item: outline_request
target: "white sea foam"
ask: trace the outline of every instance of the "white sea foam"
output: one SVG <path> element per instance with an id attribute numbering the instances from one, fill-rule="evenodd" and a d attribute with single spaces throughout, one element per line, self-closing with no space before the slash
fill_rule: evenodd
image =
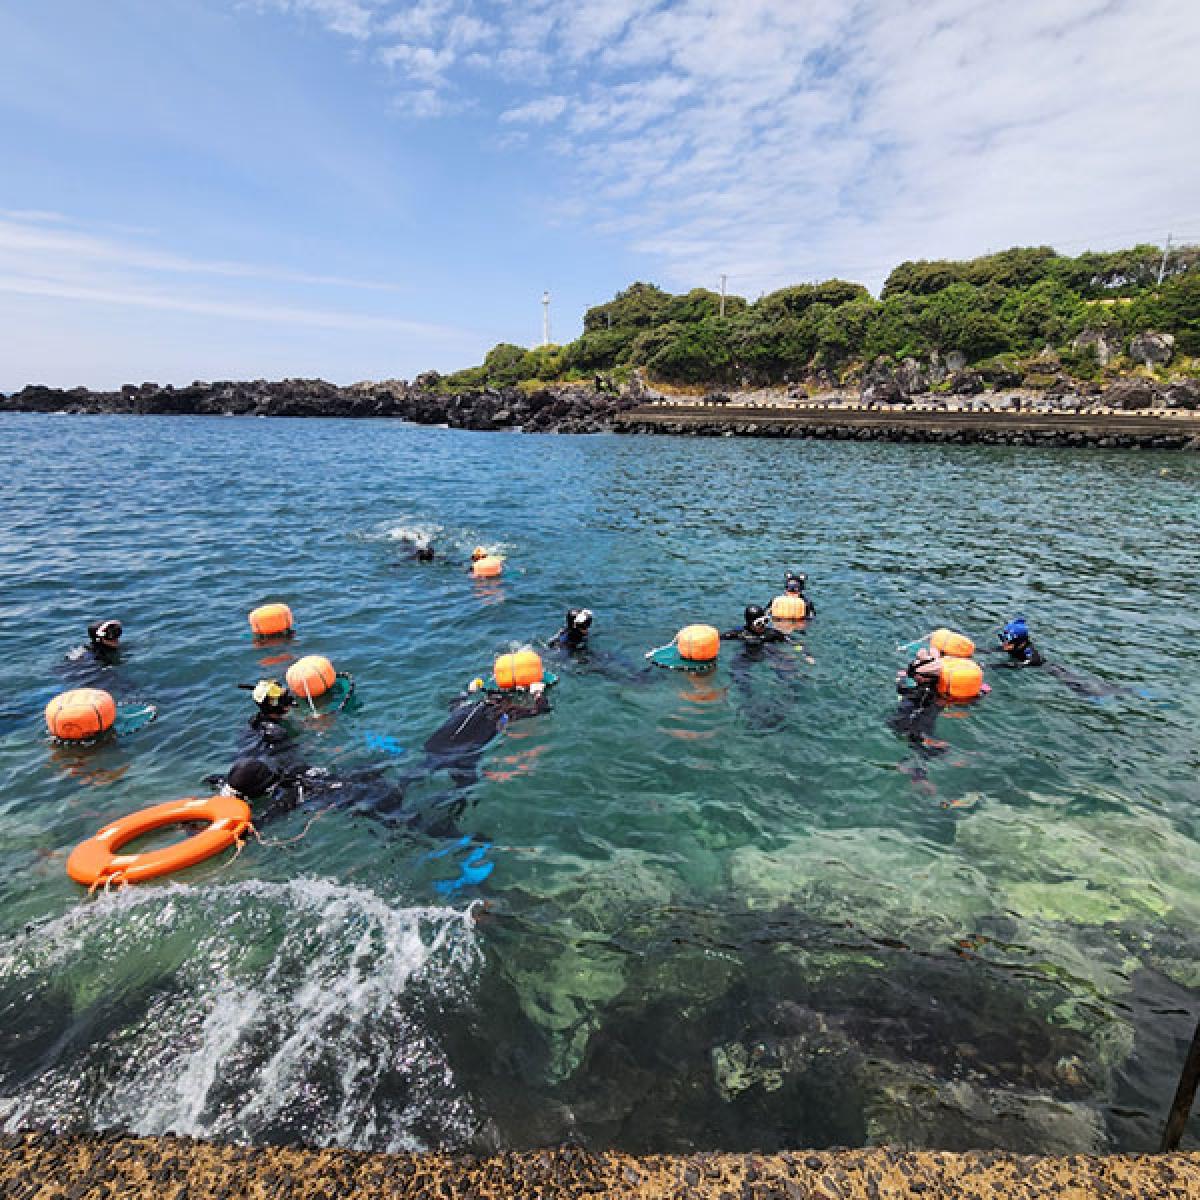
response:
<path id="1" fill-rule="evenodd" d="M 223 887 L 127 889 L 37 926 L 0 948 L 0 979 L 9 981 L 3 991 L 40 1007 L 31 1021 L 31 1045 L 24 1065 L 19 1037 L 7 1064 L 0 1064 L 0 1123 L 4 1127 L 125 1128 L 146 1134 L 172 1132 L 236 1140 L 290 1139 L 367 1149 L 415 1149 L 428 1138 L 450 1145 L 469 1137 L 475 1121 L 436 1038 L 422 1018 L 422 1003 L 467 989 L 479 955 L 468 913 L 444 907 L 392 907 L 371 891 L 320 879 L 282 883 L 250 882 Z"/>

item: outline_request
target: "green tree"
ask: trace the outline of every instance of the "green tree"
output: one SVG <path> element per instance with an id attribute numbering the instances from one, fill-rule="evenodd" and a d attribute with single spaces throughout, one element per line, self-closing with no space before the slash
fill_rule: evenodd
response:
<path id="1" fill-rule="evenodd" d="M 525 378 L 529 378 L 526 348 L 510 343 L 499 343 L 490 350 L 485 357 L 483 367 L 489 382 L 499 385 L 511 385 Z"/>
<path id="2" fill-rule="evenodd" d="M 589 309 L 584 316 L 584 333 L 601 332 L 615 329 L 624 330 L 640 329 L 663 323 L 669 319 L 669 310 L 673 298 L 655 285 L 637 282 L 616 295 L 612 301 Z"/>

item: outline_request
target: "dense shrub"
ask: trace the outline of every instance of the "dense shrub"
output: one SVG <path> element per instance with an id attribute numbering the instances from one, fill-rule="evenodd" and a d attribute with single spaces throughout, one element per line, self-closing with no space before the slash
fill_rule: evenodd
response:
<path id="1" fill-rule="evenodd" d="M 1086 377 L 1099 370 L 1095 354 L 1072 344 L 1082 330 L 1103 330 L 1111 343 L 1150 329 L 1175 335 L 1179 352 L 1200 355 L 1200 247 L 1175 248 L 1166 263 L 1164 283 L 1157 283 L 1164 262 L 1160 248 L 1142 245 L 1119 251 L 1061 256 L 1048 247 L 1017 247 L 975 259 L 904 262 L 891 271 L 877 301 L 859 284 L 836 279 L 781 288 L 749 303 L 741 296 L 727 295 L 722 316 L 720 294 L 702 287 L 677 295 L 640 281 L 585 314 L 583 335 L 567 346 L 532 349 L 502 343 L 489 351 L 482 366 L 444 377 L 441 387 L 472 387 L 558 379 L 639 366 L 660 381 L 684 384 L 770 384 L 795 379 L 818 366 L 841 370 L 885 356 L 899 360 L 960 353 L 970 363 L 1009 378 L 1017 369 L 1001 365 L 1052 348 L 1067 367 Z"/>

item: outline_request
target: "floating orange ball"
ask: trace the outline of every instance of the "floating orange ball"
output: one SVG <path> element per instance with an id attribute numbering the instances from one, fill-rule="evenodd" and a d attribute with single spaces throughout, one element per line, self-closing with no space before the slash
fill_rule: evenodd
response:
<path id="1" fill-rule="evenodd" d="M 293 615 L 289 607 L 282 603 L 271 603 L 259 607 L 250 612 L 248 618 L 252 631 L 256 636 L 265 637 L 282 636 L 293 632 Z"/>
<path id="2" fill-rule="evenodd" d="M 698 624 L 688 626 L 680 630 L 676 638 L 676 645 L 681 658 L 691 661 L 702 662 L 714 661 L 718 657 L 720 641 L 719 631 L 713 626 Z"/>
<path id="3" fill-rule="evenodd" d="M 108 692 L 98 689 L 83 688 L 68 691 L 53 698 L 45 709 L 45 718 L 49 732 L 55 737 L 68 741 L 80 741 L 97 737 L 112 728 L 116 718 L 116 703 Z"/>
<path id="4" fill-rule="evenodd" d="M 940 651 L 944 655 L 955 658 L 970 659 L 975 652 L 975 644 L 966 636 L 945 628 L 941 628 L 930 634 L 930 643 L 933 648 Z"/>
<path id="5" fill-rule="evenodd" d="M 336 672 L 330 660 L 320 655 L 309 655 L 298 660 L 286 671 L 286 681 L 289 688 L 296 696 L 314 699 L 324 695 L 332 688 L 336 680 Z"/>
<path id="6" fill-rule="evenodd" d="M 531 650 L 523 650 L 498 656 L 495 661 L 493 675 L 498 687 L 506 690 L 521 687 L 527 687 L 535 683 L 543 682 L 544 676 L 543 664 L 539 655 Z"/>
<path id="7" fill-rule="evenodd" d="M 792 594 L 781 594 L 773 599 L 771 605 L 771 616 L 777 619 L 798 621 L 808 619 L 808 605 L 804 597 Z"/>
<path id="8" fill-rule="evenodd" d="M 478 559 L 472 564 L 472 572 L 475 577 L 480 578 L 496 577 L 502 574 L 504 559 L 498 556 L 489 555 Z"/>
<path id="9" fill-rule="evenodd" d="M 958 657 L 948 657 L 942 661 L 938 681 L 938 693 L 949 699 L 962 701 L 973 699 L 980 695 L 983 688 L 983 670 L 979 664 L 969 659 Z"/>

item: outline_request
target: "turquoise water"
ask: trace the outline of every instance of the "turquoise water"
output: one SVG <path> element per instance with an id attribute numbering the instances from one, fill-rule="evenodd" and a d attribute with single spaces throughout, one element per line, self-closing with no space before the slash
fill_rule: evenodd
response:
<path id="1" fill-rule="evenodd" d="M 1156 1142 L 1200 995 L 1198 579 L 1200 459 L 1174 455 L 864 444 L 477 434 L 381 422 L 5 416 L 0 627 L 0 1118 L 4 1127 L 111 1128 L 376 1148 L 529 1146 L 567 1140 L 639 1151 L 877 1143 L 1056 1150 L 1146 1149 Z M 263 826 L 257 841 L 176 878 L 90 899 L 63 872 L 67 850 L 110 819 L 147 804 L 198 792 L 235 757 L 251 704 L 235 687 L 316 651 L 357 678 L 357 708 L 300 723 L 296 752 L 349 785 Z M 485 752 L 480 779 L 461 788 L 443 774 L 409 784 L 398 816 L 393 796 L 457 693 L 498 652 L 556 631 L 569 604 L 595 609 L 594 662 L 562 665 L 550 715 L 514 725 Z M 1076 673 L 1078 689 L 1045 672 L 989 671 L 993 694 L 938 721 L 948 752 L 925 760 L 889 728 L 898 645 L 946 623 L 985 643 L 1016 610 L 1026 612 L 1048 657 Z M 808 570 L 819 609 L 800 654 L 748 665 L 727 649 L 711 678 L 647 669 L 641 656 L 691 620 L 736 626 L 744 603 L 769 599 L 787 566 Z M 112 614 L 126 624 L 124 660 L 102 680 L 120 699 L 158 704 L 157 721 L 121 741 L 69 750 L 45 738 L 39 707 L 80 673 L 63 661 L 89 621 Z M 249 638 L 247 610 L 277 598 L 294 608 L 298 638 L 264 649 Z M 478 541 L 510 557 L 502 581 L 477 585 L 460 566 Z M 423 566 L 401 560 L 403 533 L 433 534 L 455 564 Z M 462 874 L 467 859 L 494 867 L 479 883 Z"/>

